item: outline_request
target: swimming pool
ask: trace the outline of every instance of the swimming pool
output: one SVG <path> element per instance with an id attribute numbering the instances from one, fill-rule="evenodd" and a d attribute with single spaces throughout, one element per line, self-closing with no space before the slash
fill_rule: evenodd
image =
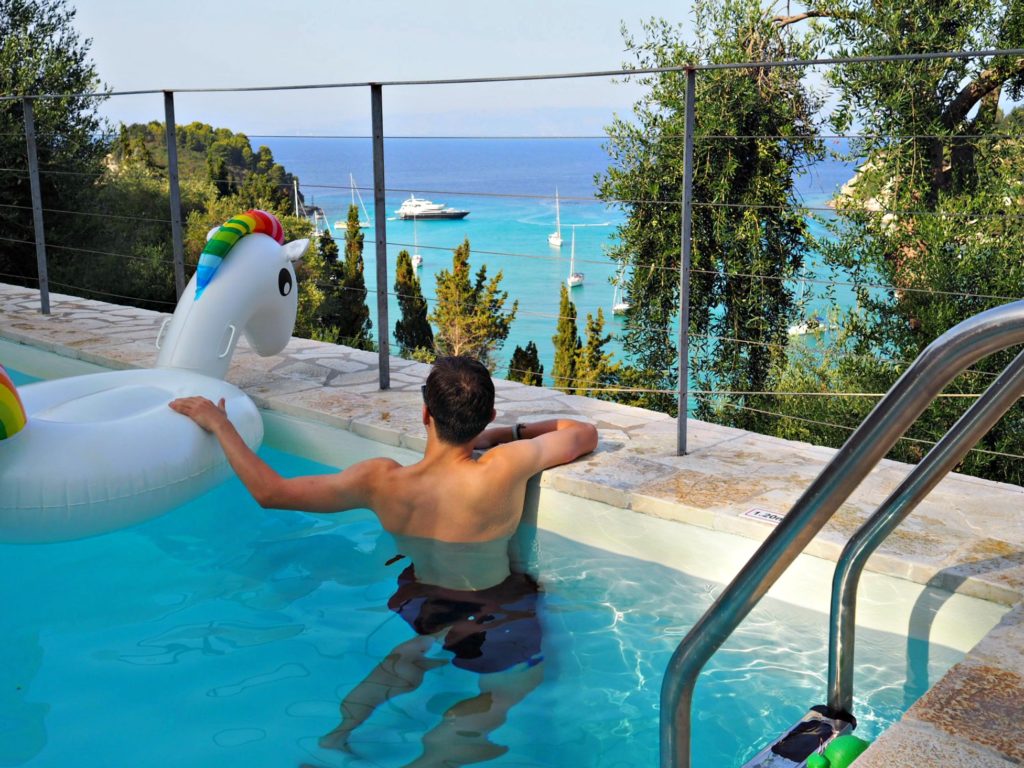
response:
<path id="1" fill-rule="evenodd" d="M 89 540 L 42 546 L 0 546 L 0 631 L 7 642 L 0 677 L 0 766 L 81 764 L 397 766 L 413 762 L 446 708 L 479 694 L 480 676 L 447 663 L 428 670 L 419 689 L 379 707 L 351 738 L 352 755 L 319 747 L 318 739 L 337 725 L 341 699 L 413 632 L 387 605 L 402 564 L 386 565 L 396 548 L 368 511 L 322 516 L 260 510 L 234 480 L 151 523 Z M 539 614 L 543 630 L 543 681 L 512 708 L 489 740 L 509 750 L 487 763 L 496 766 L 627 766 L 657 764 L 658 695 L 664 668 L 676 644 L 757 545 L 754 541 L 627 512 L 544 489 L 535 495 L 540 524 L 532 551 L 544 594 Z M 698 767 L 737 765 L 824 697 L 827 592 L 832 564 L 803 556 L 714 658 L 697 686 L 694 715 Z M 998 621 L 1004 607 L 866 573 L 860 591 L 855 712 L 860 720 L 859 734 L 872 739 Z M 414 455 L 335 431 L 265 413 L 268 445 L 262 455 L 282 472 L 328 471 L 311 456 L 340 467 L 372 451 L 410 460 Z M 450 658 L 438 645 L 427 654 L 436 661 Z"/>

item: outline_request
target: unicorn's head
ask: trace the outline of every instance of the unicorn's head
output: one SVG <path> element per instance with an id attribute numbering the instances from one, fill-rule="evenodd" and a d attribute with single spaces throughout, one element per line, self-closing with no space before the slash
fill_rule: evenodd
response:
<path id="1" fill-rule="evenodd" d="M 160 351 L 156 366 L 188 369 L 218 378 L 225 377 L 237 339 L 243 333 L 258 355 L 267 356 L 279 353 L 290 339 L 297 310 L 297 287 L 293 263 L 302 257 L 310 244 L 307 238 L 285 244 L 280 222 L 270 213 L 252 210 L 234 217 L 223 225 L 210 231 L 195 274 L 178 304 L 173 316 L 161 331 L 157 344 Z"/>

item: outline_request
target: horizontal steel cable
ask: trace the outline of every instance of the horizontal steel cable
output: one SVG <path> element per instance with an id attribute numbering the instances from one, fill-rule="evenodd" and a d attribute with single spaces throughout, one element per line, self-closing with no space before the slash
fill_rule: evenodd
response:
<path id="1" fill-rule="evenodd" d="M 795 416 L 726 402 L 724 405 L 731 408 L 794 420 L 800 422 L 840 429 L 851 432 L 855 431 L 858 427 L 854 427 Z M 985 449 L 973 448 L 968 452 L 972 452 L 1014 459 L 1024 459 L 1024 456 Z M 901 436 L 899 440 L 906 441 L 931 447 L 935 446 L 938 442 L 916 438 Z M 702 399 L 699 395 L 696 399 Z"/>
<path id="2" fill-rule="evenodd" d="M 102 290 L 53 281 L 51 280 L 48 285 L 55 286 L 93 293 L 105 296 L 127 299 L 135 301 L 172 306 L 176 306 L 177 302 L 170 302 L 157 299 L 150 299 L 103 291 Z"/>
<path id="3" fill-rule="evenodd" d="M 92 212 L 45 208 L 40 209 L 47 213 L 54 213 L 68 215 L 77 215 L 102 218 L 107 218 L 123 220 L 144 221 L 171 224 L 170 220 L 146 217 Z M 32 206 L 14 204 L 0 203 L 0 208 L 8 208 L 26 210 L 33 210 Z"/>
<path id="4" fill-rule="evenodd" d="M 829 140 L 883 138 L 898 140 L 933 139 L 993 139 L 1021 141 L 1024 137 L 1008 134 L 991 133 L 977 134 L 884 134 L 858 133 L 836 134 L 803 133 L 799 134 L 707 134 L 694 136 L 694 141 L 731 139 L 744 140 L 764 139 L 776 141 L 815 139 Z M 385 140 L 500 140 L 541 141 L 558 140 L 608 140 L 613 137 L 607 134 L 577 135 L 547 135 L 527 134 L 517 135 L 447 134 L 397 134 L 384 136 Z M 274 134 L 241 132 L 249 138 L 292 139 L 373 140 L 371 134 Z M 662 135 L 647 143 L 685 141 L 685 135 Z"/>
<path id="5" fill-rule="evenodd" d="M 880 55 L 853 57 L 834 57 L 737 62 L 699 63 L 647 68 L 638 67 L 604 70 L 504 76 L 490 76 L 436 79 L 322 83 L 262 86 L 159 89 L 147 89 L 74 93 L 0 94 L 0 101 L 11 101 L 27 99 L 82 98 L 107 99 L 114 96 L 178 93 L 216 93 L 340 89 L 373 87 L 457 85 L 566 80 L 573 79 L 636 77 L 644 75 L 729 70 L 822 67 L 820 66 L 878 64 L 899 62 L 908 63 L 938 60 L 966 60 L 1024 55 L 1024 49 L 1011 48 Z"/>
<path id="6" fill-rule="evenodd" d="M 5 277 L 12 278 L 20 280 L 31 280 L 39 282 L 38 276 L 26 275 L 18 275 L 10 273 L 6 273 L 0 272 L 0 277 Z"/>
<path id="7" fill-rule="evenodd" d="M 155 261 L 149 257 L 118 253 L 68 246 L 48 242 L 44 245 L 47 249 L 52 248 L 76 252 L 140 260 Z M 35 245 L 34 241 L 25 240 L 0 236 L 0 241 L 10 242 L 31 245 Z M 156 259 L 156 262 L 173 263 L 173 258 L 169 259 Z"/>
<path id="8" fill-rule="evenodd" d="M 883 283 L 862 283 L 813 277 L 767 275 L 754 273 L 732 272 L 725 273 L 714 270 L 699 269 L 691 267 L 691 274 L 717 275 L 728 279 L 737 278 L 800 282 L 832 286 L 861 287 L 881 290 L 971 298 L 1011 301 L 1017 300 L 1024 297 L 1019 297 L 908 287 L 901 288 Z M 473 254 L 552 261 L 565 261 L 564 257 L 557 255 L 527 254 L 516 252 L 496 251 L 471 248 Z M 399 247 L 453 252 L 457 246 L 435 246 L 394 241 L 388 240 L 387 245 Z M 650 264 L 629 265 L 635 270 L 658 270 L 678 273 L 679 267 Z M 576 257 L 575 262 L 580 263 L 607 266 L 610 261 Z"/>
<path id="9" fill-rule="evenodd" d="M 737 390 L 709 390 L 688 388 L 685 394 L 712 396 L 724 395 L 733 396 L 793 396 L 883 398 L 887 393 L 864 393 L 860 392 L 846 393 L 803 391 L 759 391 Z M 657 394 L 679 394 L 679 389 L 659 389 L 616 387 L 578 387 L 574 382 L 585 381 L 583 377 L 556 377 L 561 382 L 567 382 L 564 386 L 577 390 L 593 391 L 638 392 Z M 958 399 L 963 398 L 979 398 L 981 393 L 950 393 L 937 395 L 937 397 Z M 526 373 L 534 373 L 527 369 L 513 368 L 511 366 L 507 369 L 511 372 Z M 551 374 L 541 374 L 546 378 L 550 378 L 553 382 L 556 378 Z"/>

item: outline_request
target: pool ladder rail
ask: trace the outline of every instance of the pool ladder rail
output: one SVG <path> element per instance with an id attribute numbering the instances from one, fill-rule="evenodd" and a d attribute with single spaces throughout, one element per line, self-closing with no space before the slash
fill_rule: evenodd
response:
<path id="1" fill-rule="evenodd" d="M 897 381 L 795 503 L 791 510 L 679 644 L 669 663 L 661 690 L 660 725 L 660 768 L 690 768 L 692 689 L 702 668 L 839 507 L 929 405 L 956 376 L 981 359 L 1024 342 L 1024 301 L 1016 301 L 982 312 L 958 324 L 931 343 Z M 832 588 L 829 633 L 828 703 L 811 709 L 793 728 L 811 728 L 800 723 L 825 718 L 833 732 L 824 742 L 854 728 L 852 687 L 857 584 L 869 556 L 1024 393 L 1024 351 L 1017 356 L 850 539 L 837 561 Z M 771 750 L 792 735 L 793 729 L 748 762 L 744 768 L 779 768 L 804 765 L 807 759 L 791 760 Z"/>

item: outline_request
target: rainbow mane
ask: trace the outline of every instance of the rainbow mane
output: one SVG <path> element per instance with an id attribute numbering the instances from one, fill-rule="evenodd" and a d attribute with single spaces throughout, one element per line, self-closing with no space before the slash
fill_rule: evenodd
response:
<path id="1" fill-rule="evenodd" d="M 208 241 L 200 256 L 196 276 L 196 300 L 198 300 L 221 264 L 235 244 L 245 235 L 259 233 L 268 235 L 280 244 L 284 243 L 283 227 L 274 215 L 260 210 L 249 210 L 233 217 L 220 227 Z"/>
<path id="2" fill-rule="evenodd" d="M 25 427 L 27 421 L 27 417 L 14 383 L 2 366 L 0 366 L 0 440 L 11 437 Z"/>

